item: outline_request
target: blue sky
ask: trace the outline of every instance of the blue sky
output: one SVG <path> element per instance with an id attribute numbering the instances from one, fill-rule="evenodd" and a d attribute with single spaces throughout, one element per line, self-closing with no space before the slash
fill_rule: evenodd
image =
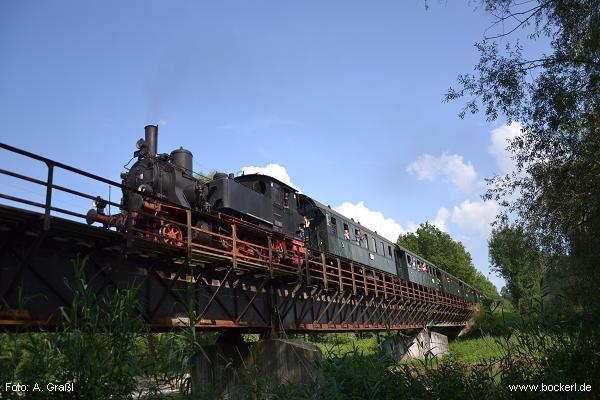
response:
<path id="1" fill-rule="evenodd" d="M 194 169 L 238 172 L 252 166 L 286 173 L 303 192 L 360 219 L 365 225 L 382 223 L 379 231 L 394 235 L 429 219 L 466 245 L 477 267 L 501 287 L 502 280 L 488 273 L 487 244 L 489 223 L 498 206 L 481 202 L 482 179 L 512 167 L 503 149 L 505 138 L 515 134 L 516 127 L 506 128 L 501 120 L 490 124 L 480 115 L 458 119 L 461 103 L 442 103 L 443 95 L 459 73 L 470 72 L 479 57 L 473 44 L 481 39 L 492 18 L 462 2 L 432 3 L 427 11 L 423 0 L 370 2 L 360 1 L 154 2 L 97 2 L 63 1 L 31 2 L 6 0 L 0 3 L 0 117 L 2 141 L 116 180 L 147 123 L 159 123 L 159 153 L 183 146 L 194 152 Z M 45 170 L 3 153 L 1 164 L 42 176 Z M 58 179 L 104 196 L 106 188 L 58 174 Z M 11 193 L 33 193 L 19 182 L 3 180 Z M 66 205 L 80 204 L 57 196 Z"/>

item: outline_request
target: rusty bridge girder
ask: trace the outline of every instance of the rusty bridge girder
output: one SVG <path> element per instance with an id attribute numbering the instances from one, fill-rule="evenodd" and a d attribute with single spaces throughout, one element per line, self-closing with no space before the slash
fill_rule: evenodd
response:
<path id="1" fill-rule="evenodd" d="M 75 278 L 71 260 L 87 258 L 85 269 L 90 283 L 98 293 L 110 293 L 112 289 L 136 287 L 138 298 L 137 310 L 152 329 L 161 331 L 191 325 L 203 330 L 235 329 L 246 332 L 263 332 L 271 330 L 284 330 L 288 332 L 350 331 L 416 328 L 426 326 L 463 326 L 473 311 L 457 300 L 425 288 L 413 285 L 412 290 L 400 295 L 385 294 L 381 291 L 360 291 L 347 287 L 342 290 L 330 282 L 327 289 L 321 280 L 308 282 L 304 274 L 294 274 L 272 277 L 267 268 L 262 271 L 234 267 L 231 261 L 191 262 L 185 258 L 187 250 L 59 218 L 52 218 L 50 230 L 44 230 L 44 215 L 0 205 L 0 234 L 2 245 L 0 251 L 0 326 L 11 328 L 26 326 L 48 329 L 60 323 L 58 307 L 70 307 L 73 293 L 70 288 Z M 191 301 L 195 308 L 192 313 L 185 308 Z"/>

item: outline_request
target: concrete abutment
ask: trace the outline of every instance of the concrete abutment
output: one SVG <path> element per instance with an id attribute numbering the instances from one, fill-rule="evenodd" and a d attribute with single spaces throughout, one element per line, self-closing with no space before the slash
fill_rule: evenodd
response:
<path id="1" fill-rule="evenodd" d="M 423 359 L 433 357 L 440 357 L 448 353 L 448 337 L 440 333 L 428 329 L 424 329 L 413 335 L 407 335 L 399 334 L 395 336 L 389 337 L 382 343 L 382 350 L 396 361 L 415 359 Z"/>

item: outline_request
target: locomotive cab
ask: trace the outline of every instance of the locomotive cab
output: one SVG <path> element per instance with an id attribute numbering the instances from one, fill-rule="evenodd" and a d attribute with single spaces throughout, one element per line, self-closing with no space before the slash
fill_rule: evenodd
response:
<path id="1" fill-rule="evenodd" d="M 298 197 L 297 190 L 270 176 L 259 174 L 249 174 L 236 177 L 218 172 L 213 180 L 208 185 L 208 199 L 212 210 L 233 213 L 239 217 L 290 236 L 298 237 L 298 228 L 302 221 L 302 217 L 298 212 Z"/>

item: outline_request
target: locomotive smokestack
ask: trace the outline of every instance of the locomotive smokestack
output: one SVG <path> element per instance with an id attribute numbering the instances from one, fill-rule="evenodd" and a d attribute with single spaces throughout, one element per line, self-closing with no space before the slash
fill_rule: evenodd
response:
<path id="1" fill-rule="evenodd" d="M 157 147 L 158 125 L 146 125 L 145 128 L 145 140 L 148 147 L 147 148 L 148 152 L 148 156 L 155 157 L 157 153 Z"/>

